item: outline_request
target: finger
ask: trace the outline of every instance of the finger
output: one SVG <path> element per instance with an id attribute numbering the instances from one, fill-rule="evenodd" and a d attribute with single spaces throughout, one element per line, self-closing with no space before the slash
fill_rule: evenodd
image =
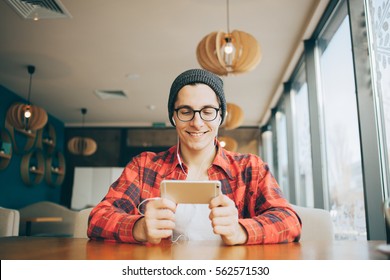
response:
<path id="1" fill-rule="evenodd" d="M 235 224 L 235 223 L 234 219 L 231 219 L 231 217 L 216 217 L 211 220 L 212 226 L 212 227 L 221 226 L 231 226 Z"/>
<path id="2" fill-rule="evenodd" d="M 229 206 L 217 207 L 211 209 L 210 212 L 209 218 L 212 219 L 216 217 L 229 217 L 227 216 L 234 218 L 238 217 L 238 212 L 235 206 L 233 205 Z"/>
<path id="3" fill-rule="evenodd" d="M 209 204 L 209 208 L 211 209 L 215 207 L 219 207 L 223 202 L 223 196 L 224 195 L 220 194 L 219 195 L 215 197 L 212 199 L 211 200 Z"/>
<path id="4" fill-rule="evenodd" d="M 175 227 L 175 223 L 173 221 L 167 220 L 159 220 L 154 223 L 154 228 L 158 230 L 173 230 Z"/>
<path id="5" fill-rule="evenodd" d="M 172 211 L 174 213 L 176 210 L 176 204 L 173 202 L 167 199 L 159 199 L 151 201 L 146 205 L 145 213 L 160 209 L 168 209 Z"/>
<path id="6" fill-rule="evenodd" d="M 147 219 L 145 216 L 145 228 L 146 240 L 154 244 L 156 244 L 160 242 L 162 238 L 166 238 L 172 235 L 173 231 L 175 227 L 175 223 L 169 220 L 165 220 Z"/>
<path id="7" fill-rule="evenodd" d="M 156 244 L 155 242 L 158 241 L 157 243 L 158 243 L 163 239 L 171 236 L 173 232 L 172 230 L 167 230 L 167 229 L 165 230 L 154 230 L 149 232 L 148 234 L 148 238 L 147 238 L 149 242 Z"/>
<path id="8" fill-rule="evenodd" d="M 177 205 L 175 202 L 165 198 L 161 198 L 163 199 L 156 200 L 156 204 L 157 208 L 164 209 L 168 209 L 175 213 Z"/>
<path id="9" fill-rule="evenodd" d="M 221 194 L 211 200 L 209 204 L 209 208 L 211 209 L 217 207 L 225 206 L 234 205 L 234 203 L 228 196 Z"/>
<path id="10" fill-rule="evenodd" d="M 162 216 L 159 217 L 158 214 L 153 215 L 153 213 L 149 213 L 148 216 L 145 216 L 145 226 L 148 232 L 151 232 L 152 230 L 169 229 L 173 229 L 175 228 L 175 224 L 174 215 L 170 210 L 158 210 L 158 211 Z M 168 213 L 165 217 L 162 212 L 166 212 Z"/>
<path id="11" fill-rule="evenodd" d="M 159 244 L 161 242 L 161 238 L 148 238 L 147 241 L 152 244 Z"/>
<path id="12" fill-rule="evenodd" d="M 232 236 L 236 233 L 235 228 L 236 227 L 230 226 L 223 226 L 220 225 L 213 227 L 213 232 L 222 236 Z"/>
<path id="13" fill-rule="evenodd" d="M 175 213 L 168 209 L 157 209 L 156 211 L 155 209 L 154 215 L 153 215 L 155 219 L 160 220 L 170 220 L 174 221 L 175 219 Z"/>

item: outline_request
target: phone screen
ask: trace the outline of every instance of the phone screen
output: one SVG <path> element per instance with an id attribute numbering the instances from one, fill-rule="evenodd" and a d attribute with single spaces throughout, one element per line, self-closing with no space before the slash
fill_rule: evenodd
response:
<path id="1" fill-rule="evenodd" d="M 176 203 L 189 204 L 208 204 L 211 199 L 219 195 L 220 193 L 221 184 L 220 181 L 196 181 L 174 180 L 163 180 L 160 185 L 161 197 L 169 199 Z"/>

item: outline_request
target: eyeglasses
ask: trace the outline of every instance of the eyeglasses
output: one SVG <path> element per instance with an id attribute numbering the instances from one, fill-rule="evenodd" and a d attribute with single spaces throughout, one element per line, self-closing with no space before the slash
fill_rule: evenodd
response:
<path id="1" fill-rule="evenodd" d="M 220 108 L 209 107 L 205 107 L 199 110 L 194 110 L 191 108 L 186 106 L 179 108 L 173 110 L 176 112 L 177 116 L 180 121 L 187 122 L 191 121 L 195 117 L 195 113 L 199 113 L 200 116 L 203 121 L 211 121 L 215 120 L 217 116 L 220 109 Z"/>

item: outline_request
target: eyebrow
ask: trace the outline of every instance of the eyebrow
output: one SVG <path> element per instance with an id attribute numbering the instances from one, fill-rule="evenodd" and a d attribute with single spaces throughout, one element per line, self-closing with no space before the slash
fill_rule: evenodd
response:
<path id="1" fill-rule="evenodd" d="M 211 104 L 205 105 L 199 109 L 208 108 L 220 108 L 220 107 L 219 103 L 217 106 Z M 192 106 L 186 105 L 181 105 L 179 106 L 175 109 L 188 108 L 194 110 L 195 110 Z"/>

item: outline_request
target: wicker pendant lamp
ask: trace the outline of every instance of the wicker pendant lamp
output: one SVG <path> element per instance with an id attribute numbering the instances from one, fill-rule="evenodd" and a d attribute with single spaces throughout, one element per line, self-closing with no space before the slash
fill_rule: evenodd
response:
<path id="1" fill-rule="evenodd" d="M 203 68 L 212 72 L 218 75 L 225 76 L 232 74 L 244 73 L 252 70 L 260 63 L 261 57 L 261 49 L 256 39 L 251 35 L 245 32 L 236 30 L 230 32 L 229 23 L 229 0 L 227 0 L 227 34 L 221 31 L 217 32 L 213 32 L 205 36 L 200 42 L 197 47 L 196 53 L 198 62 Z"/>
<path id="2" fill-rule="evenodd" d="M 79 137 L 74 137 L 69 140 L 68 143 L 68 149 L 72 154 L 77 155 L 85 156 L 89 156 L 95 153 L 97 149 L 97 144 L 95 140 L 91 138 L 82 136 L 77 136 Z M 84 122 L 85 114 L 87 113 L 87 109 L 82 107 L 81 111 L 82 115 L 82 128 L 84 128 Z"/>
<path id="3" fill-rule="evenodd" d="M 243 123 L 244 119 L 244 113 L 242 109 L 238 105 L 231 103 L 227 103 L 226 114 L 225 120 L 221 127 L 225 128 L 226 130 L 230 130 L 234 129 L 238 127 Z"/>
<path id="4" fill-rule="evenodd" d="M 227 136 L 222 136 L 218 137 L 218 138 L 220 142 L 220 145 L 227 150 L 234 152 L 236 152 L 238 147 L 238 143 L 237 142 L 234 138 Z"/>
<path id="5" fill-rule="evenodd" d="M 30 103 L 32 76 L 35 71 L 35 66 L 31 65 L 28 65 L 27 68 L 30 75 L 29 89 L 28 94 L 27 104 L 21 103 L 15 103 L 8 109 L 6 117 L 6 121 L 15 128 L 21 130 L 31 131 L 35 131 L 41 129 L 47 124 L 48 118 L 46 111 L 43 109 Z"/>

